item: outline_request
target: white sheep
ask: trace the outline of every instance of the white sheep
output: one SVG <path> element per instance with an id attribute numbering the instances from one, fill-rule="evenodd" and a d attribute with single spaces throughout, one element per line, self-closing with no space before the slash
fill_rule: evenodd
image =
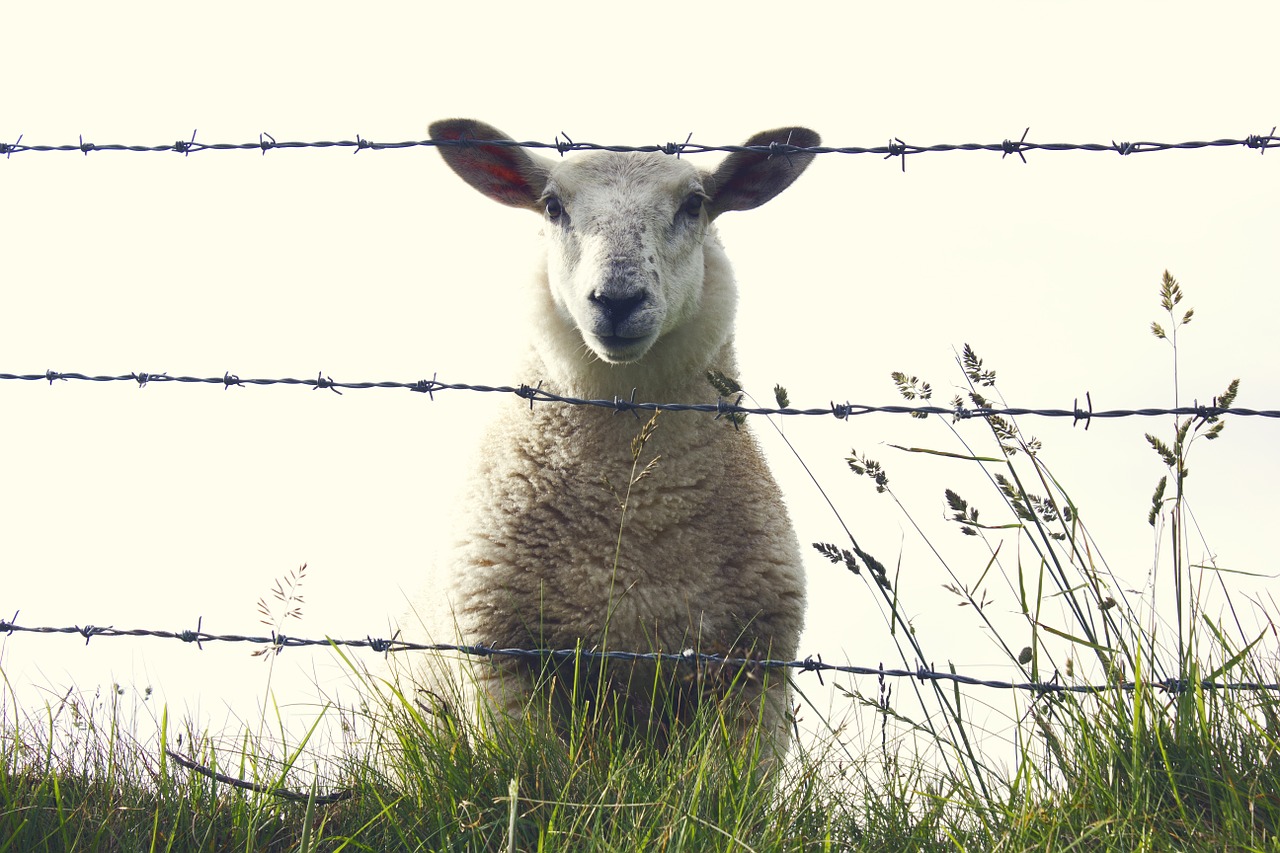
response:
<path id="1" fill-rule="evenodd" d="M 804 618 L 804 579 L 798 544 L 780 493 L 750 432 L 702 413 L 665 413 L 645 441 L 639 467 L 658 457 L 648 475 L 633 483 L 632 443 L 645 421 L 604 409 L 514 399 L 504 402 L 461 503 L 461 523 L 440 566 L 441 584 L 427 589 L 413 610 L 433 641 L 521 648 L 720 653 L 793 660 Z M 529 209 L 543 218 L 542 248 L 532 286 L 531 345 L 517 376 L 547 391 L 575 397 L 673 402 L 714 402 L 708 370 L 737 375 L 732 335 L 737 296 L 735 281 L 712 222 L 723 212 L 759 207 L 793 183 L 814 155 L 735 152 L 709 173 L 674 155 L 596 152 L 553 161 L 513 146 L 462 144 L 469 140 L 511 140 L 491 126 L 469 119 L 434 122 L 429 131 L 448 165 L 483 195 L 507 205 Z M 665 735 L 668 724 L 706 696 L 733 693 L 733 706 L 764 717 L 765 731 L 786 742 L 788 688 L 782 672 L 696 673 L 611 664 L 604 679 L 596 666 L 546 668 L 524 660 L 497 657 L 465 661 L 469 699 L 516 717 L 529 713 L 567 714 L 571 696 L 610 698 L 626 723 Z M 819 135 L 798 126 L 759 133 L 746 144 L 818 145 Z M 440 694 L 456 694 L 457 687 L 442 686 L 439 657 L 414 654 L 415 681 Z M 410 620 L 403 638 L 421 639 Z"/>

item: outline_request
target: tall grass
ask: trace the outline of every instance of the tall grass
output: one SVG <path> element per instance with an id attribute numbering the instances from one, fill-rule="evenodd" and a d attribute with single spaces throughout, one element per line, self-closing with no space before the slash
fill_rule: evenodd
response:
<path id="1" fill-rule="evenodd" d="M 851 729 L 832 722 L 826 735 L 797 744 L 782 767 L 762 760 L 770 745 L 708 702 L 662 738 L 624 737 L 608 714 L 576 707 L 558 725 L 537 714 L 515 726 L 462 716 L 365 676 L 367 704 L 323 712 L 341 720 L 341 745 L 270 735 L 266 715 L 229 750 L 187 726 L 176 735 L 161 710 L 157 738 L 139 741 L 121 692 L 86 699 L 71 692 L 41 711 L 19 709 L 6 689 L 0 743 L 0 852 L 87 850 L 674 850 L 1280 850 L 1280 702 L 1274 689 L 1227 690 L 1227 684 L 1276 682 L 1275 627 L 1266 609 L 1232 591 L 1230 573 L 1192 558 L 1193 515 L 1186 479 L 1193 450 L 1225 433 L 1222 418 L 1183 417 L 1146 439 L 1160 478 L 1147 511 L 1156 544 L 1152 590 L 1139 596 L 1113 575 L 1090 531 L 1089 518 L 1048 466 L 1043 448 L 1011 418 L 987 418 L 989 438 L 938 417 L 944 446 L 896 449 L 905 458 L 973 465 L 989 486 L 979 495 L 942 488 L 952 525 L 984 545 L 979 565 L 957 565 L 911 513 L 917 498 L 896 493 L 887 466 L 854 451 L 849 470 L 895 506 L 947 575 L 946 585 L 996 644 L 1019 680 L 1068 687 L 1096 685 L 1096 692 L 965 690 L 943 681 L 879 681 L 873 695 L 848 682 L 836 685 L 862 712 Z M 936 659 L 908 618 L 913 590 L 843 527 L 847 541 L 816 543 L 821 554 L 863 578 L 905 667 Z M 996 372 L 968 346 L 956 358 L 967 390 L 951 403 L 959 410 L 999 402 Z M 1159 291 L 1162 316 L 1151 330 L 1172 352 L 1176 404 L 1178 335 L 1191 320 L 1179 284 L 1166 272 Z M 263 620 L 278 632 L 300 605 L 301 571 L 276 586 L 281 613 L 260 601 Z M 891 375 L 904 399 L 931 400 L 931 385 L 905 372 Z M 176 765 L 168 749 L 201 762 L 210 774 Z M 1214 402 L 1228 409 L 1240 389 L 1234 380 Z M 252 781 L 251 790 L 221 781 L 211 773 Z M 276 794 L 286 787 L 302 795 L 290 801 Z M 318 795 L 337 790 L 347 796 L 327 802 Z"/>
<path id="2" fill-rule="evenodd" d="M 1275 657 L 1264 657 L 1262 643 L 1276 631 L 1267 610 L 1254 605 L 1250 629 L 1218 566 L 1191 560 L 1190 509 L 1186 480 L 1192 446 L 1221 437 L 1225 424 L 1219 416 L 1174 418 L 1169 439 L 1145 437 L 1168 472 L 1157 484 L 1147 521 L 1157 529 L 1155 564 L 1172 586 L 1172 615 L 1131 593 L 1109 569 L 1081 511 L 1042 458 L 1042 447 L 1011 418 L 987 417 L 995 454 L 981 455 L 951 426 L 959 450 L 900 449 L 910 453 L 939 453 L 980 466 L 1003 505 L 993 524 L 969 500 L 950 488 L 944 494 L 954 524 L 985 543 L 991 559 L 974 582 L 963 583 L 955 572 L 947 588 L 972 608 L 1009 660 L 1029 682 L 1100 683 L 1109 687 L 1093 694 L 1046 692 L 1017 703 L 1017 754 L 1012 773 L 1003 773 L 974 747 L 978 737 L 963 715 L 959 692 L 949 699 L 934 687 L 941 719 L 935 740 L 956 762 L 944 775 L 957 786 L 953 803 L 999 831 L 1000 842 L 1014 848 L 1074 844 L 1090 849 L 1275 849 L 1280 806 L 1276 692 L 1225 690 L 1229 682 L 1276 682 Z M 968 390 L 951 401 L 956 410 L 997 404 L 996 374 L 967 345 L 957 359 Z M 1164 322 L 1152 323 L 1152 334 L 1172 347 L 1177 405 L 1177 331 L 1189 323 L 1194 312 L 1180 309 L 1182 289 L 1167 271 L 1159 289 Z M 985 582 L 1003 578 L 1021 616 L 1030 645 L 1014 642 L 986 614 Z M 883 466 L 856 454 L 849 459 L 852 471 L 874 478 L 877 489 L 895 499 Z M 892 376 L 906 400 L 931 399 L 932 387 L 918 378 L 897 372 Z M 875 587 L 890 605 L 894 625 L 901 625 L 897 588 Z M 1216 408 L 1229 409 L 1239 390 L 1237 379 L 1213 400 Z M 1218 613 L 1207 605 L 1211 586 L 1217 591 Z M 912 652 L 922 652 L 911 634 Z M 819 548 L 830 557 L 834 545 Z"/>

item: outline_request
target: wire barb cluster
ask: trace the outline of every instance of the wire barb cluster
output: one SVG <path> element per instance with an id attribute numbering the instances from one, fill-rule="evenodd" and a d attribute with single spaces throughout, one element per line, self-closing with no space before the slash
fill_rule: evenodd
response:
<path id="1" fill-rule="evenodd" d="M 982 408 L 859 404 L 830 402 L 827 406 L 807 408 L 752 406 L 741 406 L 741 395 L 731 402 L 721 398 L 715 403 L 681 403 L 636 401 L 634 389 L 628 398 L 586 399 L 556 394 L 537 385 L 501 386 L 442 382 L 436 377 L 406 382 L 389 380 L 342 382 L 318 370 L 316 378 L 245 378 L 227 371 L 222 376 L 202 377 L 144 372 L 99 375 L 47 370 L 42 373 L 0 373 L 0 381 L 53 382 L 77 381 L 101 383 L 122 382 L 134 383 L 139 388 L 168 383 L 212 385 L 224 388 L 258 386 L 300 386 L 342 394 L 342 390 L 399 389 L 425 394 L 432 400 L 439 391 L 466 391 L 508 394 L 527 400 L 530 405 L 547 402 L 612 409 L 616 412 L 693 411 L 714 414 L 718 418 L 731 415 L 829 416 L 841 420 L 872 414 L 943 415 L 959 420 L 1005 416 L 1035 416 L 1072 419 L 1073 426 L 1083 421 L 1086 430 L 1094 418 L 1109 419 L 1129 417 L 1190 416 L 1203 420 L 1228 415 L 1280 419 L 1280 409 L 1223 408 L 1215 398 L 1210 405 L 1199 404 L 1167 408 L 1094 410 L 1090 393 L 1085 395 L 1086 408 L 1082 409 L 1077 398 L 1070 409 L 1014 407 L 986 407 Z"/>
<path id="2" fill-rule="evenodd" d="M 265 155 L 268 151 L 302 149 L 350 149 L 355 153 L 366 150 L 398 150 L 427 147 L 480 145 L 554 150 L 560 155 L 580 151 L 600 151 L 667 154 L 679 157 L 685 154 L 755 152 L 774 156 L 798 153 L 819 154 L 875 154 L 887 159 L 899 159 L 904 172 L 907 157 L 927 153 L 946 153 L 960 151 L 986 151 L 1000 153 L 1003 159 L 1014 153 L 1026 164 L 1026 152 L 1114 152 L 1122 156 L 1173 150 L 1194 150 L 1229 147 L 1243 147 L 1264 154 L 1269 146 L 1280 141 L 1274 125 L 1268 134 L 1250 134 L 1242 138 L 1224 138 L 1167 143 L 1150 141 L 1094 143 L 1042 143 L 1026 140 L 1031 128 L 1027 127 L 1016 141 L 1010 138 L 994 143 L 945 143 L 924 145 L 910 144 L 895 136 L 882 146 L 801 146 L 778 142 L 762 145 L 706 145 L 692 142 L 692 133 L 681 143 L 671 142 L 641 146 L 577 142 L 561 131 L 552 142 L 501 140 L 415 140 L 379 142 L 356 135 L 355 140 L 311 141 L 278 141 L 271 133 L 261 132 L 257 141 L 237 143 L 208 143 L 197 141 L 197 132 L 173 142 L 153 145 L 86 142 L 82 134 L 77 142 L 52 145 L 23 143 L 21 133 L 14 142 L 0 142 L 0 154 L 9 160 L 13 154 L 63 152 L 95 153 L 107 151 L 191 154 L 212 151 L 255 150 Z"/>
<path id="3" fill-rule="evenodd" d="M 581 659 L 595 661 L 663 663 L 679 666 L 707 666 L 762 670 L 786 670 L 816 674 L 821 682 L 823 673 L 875 676 L 879 678 L 914 678 L 923 681 L 946 681 L 961 685 L 1031 692 L 1040 695 L 1105 693 L 1114 690 L 1131 691 L 1142 685 L 1175 694 L 1191 690 L 1192 682 L 1173 678 L 1147 682 L 1121 681 L 1095 685 L 1059 683 L 1057 673 L 1049 682 L 1013 681 L 981 678 L 936 670 L 936 666 L 920 664 L 913 669 L 831 664 L 811 655 L 801 660 L 781 660 L 698 653 L 689 648 L 678 653 L 580 650 L 576 649 L 517 649 L 485 645 L 425 644 L 368 636 L 358 640 L 299 638 L 272 631 L 270 636 L 208 633 L 202 629 L 202 618 L 196 630 L 172 631 L 149 629 L 119 629 L 112 626 L 81 625 L 60 627 L 19 625 L 17 612 L 12 619 L 0 619 L 0 634 L 28 633 L 38 635 L 80 635 L 87 642 L 96 637 L 141 637 L 178 640 L 202 648 L 205 642 L 245 643 L 268 646 L 276 655 L 287 648 L 322 647 L 367 648 L 379 654 L 413 652 L 454 652 L 476 657 L 507 657 L 543 661 L 550 659 Z M 1225 690 L 1280 691 L 1280 683 L 1228 682 L 1205 679 L 1198 684 L 1203 690 Z"/>

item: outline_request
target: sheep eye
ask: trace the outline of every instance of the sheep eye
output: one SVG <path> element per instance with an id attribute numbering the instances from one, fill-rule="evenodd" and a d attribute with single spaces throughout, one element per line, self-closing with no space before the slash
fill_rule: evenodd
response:
<path id="1" fill-rule="evenodd" d="M 564 212 L 563 206 L 560 200 L 555 196 L 549 196 L 545 202 L 545 210 L 548 218 L 554 221 L 558 220 Z"/>
<path id="2" fill-rule="evenodd" d="M 704 200 L 701 195 L 694 193 L 689 196 L 683 204 L 681 209 L 684 214 L 692 218 L 697 218 L 702 212 Z"/>

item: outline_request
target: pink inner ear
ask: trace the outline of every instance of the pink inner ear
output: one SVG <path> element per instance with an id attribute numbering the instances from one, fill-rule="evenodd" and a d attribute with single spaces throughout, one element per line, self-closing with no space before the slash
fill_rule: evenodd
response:
<path id="1" fill-rule="evenodd" d="M 483 175 L 484 190 L 490 195 L 510 204 L 524 204 L 532 192 L 524 173 L 519 168 L 518 163 L 506 148 L 491 145 L 458 150 L 459 160 L 469 163 L 467 169 L 476 177 Z M 438 135 L 437 139 L 453 141 L 462 139 L 468 135 L 462 127 L 452 127 Z"/>
<path id="2" fill-rule="evenodd" d="M 493 153 L 476 163 L 477 169 L 485 173 L 491 180 L 492 185 L 516 186 L 527 192 L 528 184 L 523 174 L 515 165 L 515 160 Z"/>
<path id="3" fill-rule="evenodd" d="M 510 206 L 525 207 L 532 203 L 533 191 L 522 173 L 509 163 L 505 163 L 497 160 L 486 160 L 476 164 L 476 169 L 485 175 L 484 191 L 492 198 Z"/>
<path id="4" fill-rule="evenodd" d="M 523 207 L 532 203 L 534 192 L 525 174 L 520 167 L 520 161 L 504 148 L 496 146 L 481 146 L 467 153 L 468 169 L 471 173 L 471 181 L 487 195 L 507 205 Z"/>

